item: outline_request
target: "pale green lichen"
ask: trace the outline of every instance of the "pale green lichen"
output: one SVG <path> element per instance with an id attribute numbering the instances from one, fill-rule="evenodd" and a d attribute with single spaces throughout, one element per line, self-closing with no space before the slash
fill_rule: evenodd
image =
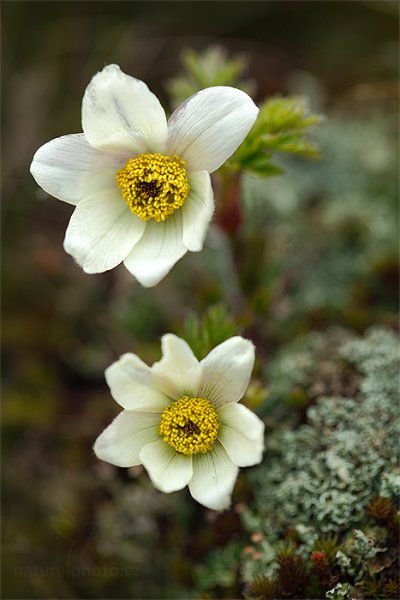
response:
<path id="1" fill-rule="evenodd" d="M 347 583 L 341 584 L 343 583 L 338 583 L 335 587 L 330 590 L 327 591 L 325 597 L 329 600 L 345 600 L 350 597 L 349 596 L 350 590 L 350 585 Z"/>
<path id="2" fill-rule="evenodd" d="M 313 334 L 294 346 L 282 351 L 280 358 L 272 367 L 272 380 L 292 363 L 295 372 L 287 371 L 287 377 L 280 387 L 280 399 L 283 403 L 294 385 L 300 386 L 310 402 L 309 393 L 320 364 L 329 349 L 333 364 L 345 374 L 342 385 L 355 389 L 350 380 L 354 377 L 358 388 L 351 397 L 338 396 L 320 397 L 307 410 L 306 423 L 295 429 L 281 428 L 270 434 L 267 443 L 267 458 L 251 475 L 255 496 L 254 509 L 243 514 L 245 524 L 250 531 L 261 531 L 270 544 L 274 545 L 290 530 L 296 531 L 303 549 L 308 553 L 315 537 L 338 532 L 343 535 L 368 522 L 366 507 L 371 499 L 381 494 L 392 495 L 396 488 L 399 444 L 398 406 L 396 400 L 398 389 L 398 336 L 389 330 L 376 328 L 369 331 L 363 339 L 349 340 L 347 334 Z M 252 580 L 256 574 L 273 575 L 276 571 L 276 560 L 269 554 L 256 561 L 246 559 L 243 571 L 246 580 Z M 366 534 L 360 531 L 357 544 L 352 544 L 351 551 L 358 556 L 356 564 L 366 563 L 372 557 L 363 553 L 361 543 Z M 381 552 L 383 548 L 376 546 L 374 552 Z M 335 374 L 336 386 L 341 380 Z M 332 384 L 327 380 L 324 387 Z"/>

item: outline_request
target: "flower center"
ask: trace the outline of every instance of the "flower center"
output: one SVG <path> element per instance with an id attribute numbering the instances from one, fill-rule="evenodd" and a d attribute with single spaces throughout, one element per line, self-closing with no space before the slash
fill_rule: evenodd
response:
<path id="1" fill-rule="evenodd" d="M 188 396 L 183 397 L 164 409 L 159 427 L 159 434 L 163 436 L 163 440 L 173 447 L 177 452 L 187 455 L 208 452 L 212 447 L 216 439 L 220 425 L 217 413 L 213 405 L 205 398 L 192 398 Z"/>
<path id="2" fill-rule="evenodd" d="M 189 184 L 185 168 L 186 163 L 177 156 L 170 157 L 159 154 L 140 154 L 135 158 L 129 159 L 123 168 L 117 172 L 116 177 L 117 184 L 121 191 L 122 195 L 130 210 L 144 220 L 154 219 L 159 222 L 164 220 L 173 214 L 175 210 L 182 206 L 189 193 Z"/>

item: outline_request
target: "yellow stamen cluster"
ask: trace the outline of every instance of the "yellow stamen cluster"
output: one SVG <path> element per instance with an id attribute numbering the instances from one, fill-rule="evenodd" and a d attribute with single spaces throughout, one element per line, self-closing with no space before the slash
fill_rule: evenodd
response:
<path id="1" fill-rule="evenodd" d="M 136 158 L 128 160 L 123 169 L 117 172 L 116 177 L 117 184 L 121 191 L 122 195 L 130 210 L 144 220 L 154 219 L 159 222 L 164 220 L 173 214 L 175 210 L 182 206 L 189 193 L 189 184 L 185 168 L 186 163 L 177 156 L 170 157 L 159 154 L 140 154 Z"/>
<path id="2" fill-rule="evenodd" d="M 206 453 L 211 449 L 216 439 L 220 425 L 217 413 L 213 405 L 205 398 L 192 398 L 188 396 L 184 396 L 164 409 L 159 427 L 159 433 L 163 436 L 163 440 L 171 446 L 178 452 L 187 455 L 191 455 L 199 453 Z"/>

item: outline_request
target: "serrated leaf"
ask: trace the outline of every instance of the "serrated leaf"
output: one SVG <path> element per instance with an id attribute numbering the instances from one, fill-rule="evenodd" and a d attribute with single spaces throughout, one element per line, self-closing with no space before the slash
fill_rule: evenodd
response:
<path id="1" fill-rule="evenodd" d="M 254 174 L 259 175 L 257 176 L 264 177 L 275 176 L 283 174 L 284 172 L 282 168 L 272 163 L 267 159 L 263 159 L 261 156 L 259 159 L 252 162 L 248 165 L 247 169 Z"/>
<path id="2" fill-rule="evenodd" d="M 319 150 L 315 144 L 306 140 L 302 135 L 296 132 L 297 133 L 271 134 L 267 134 L 260 136 L 260 147 L 263 151 L 267 150 L 280 152 L 297 154 L 311 158 L 319 158 L 320 156 Z"/>
<path id="3" fill-rule="evenodd" d="M 307 101 L 300 97 L 289 97 L 287 98 L 273 98 L 265 102 L 260 108 L 259 114 L 255 124 L 242 144 L 228 162 L 228 166 L 235 170 L 248 170 L 263 177 L 280 174 L 283 172 L 281 168 L 271 163 L 271 159 L 275 153 L 288 153 L 314 159 L 320 158 L 318 147 L 306 138 L 306 129 L 322 120 L 322 116 L 309 113 Z"/>
<path id="4" fill-rule="evenodd" d="M 264 133 L 277 133 L 286 131 L 301 130 L 321 122 L 323 116 L 315 114 L 310 114 L 307 100 L 304 97 L 285 97 L 287 98 L 277 97 L 273 98 L 264 103 L 260 110 L 262 120 L 264 124 Z"/>

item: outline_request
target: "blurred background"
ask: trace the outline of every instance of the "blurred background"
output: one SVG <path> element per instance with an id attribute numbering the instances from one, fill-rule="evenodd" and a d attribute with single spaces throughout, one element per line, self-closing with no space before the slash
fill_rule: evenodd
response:
<path id="1" fill-rule="evenodd" d="M 316 2 L 299 0 L 254 2 L 94 2 L 2 1 L 2 127 L 3 435 L 3 597 L 8 598 L 210 598 L 257 597 L 303 597 L 300 590 L 245 592 L 258 573 L 277 574 L 266 548 L 254 549 L 264 536 L 287 540 L 288 521 L 260 533 L 269 517 L 263 514 L 262 499 L 254 497 L 260 470 L 253 481 L 243 469 L 235 488 L 232 510 L 219 515 L 196 504 L 185 491 L 165 496 L 154 490 L 142 468 L 118 469 L 97 460 L 91 449 L 95 438 L 118 411 L 104 382 L 104 369 L 123 352 L 134 351 L 150 363 L 160 358 L 159 336 L 170 331 L 186 337 L 201 358 L 214 344 L 238 332 L 254 340 L 257 350 L 255 377 L 245 401 L 264 418 L 271 433 L 283 427 L 292 434 L 308 423 L 308 411 L 325 395 L 356 397 L 364 362 L 353 368 L 337 349 L 360 336 L 369 341 L 370 326 L 380 326 L 387 337 L 372 346 L 386 349 L 397 326 L 398 261 L 397 256 L 398 2 L 381 0 Z M 312 111 L 326 117 L 310 134 L 323 155 L 318 162 L 296 156 L 276 157 L 285 175 L 261 179 L 245 173 L 241 181 L 240 218 L 233 229 L 223 220 L 212 228 L 203 253 L 186 255 L 156 288 L 144 291 L 123 267 L 98 275 L 85 276 L 63 250 L 62 243 L 72 207 L 47 196 L 30 177 L 29 166 L 36 148 L 54 137 L 80 131 L 81 96 L 94 73 L 107 64 L 117 62 L 124 71 L 145 81 L 169 110 L 198 83 L 187 74 L 206 55 L 203 71 L 209 73 L 216 53 L 217 61 L 241 61 L 238 78 L 258 103 L 274 95 L 306 95 Z M 350 494 L 364 498 L 349 514 L 346 526 L 334 520 L 330 530 L 345 540 L 345 528 L 368 518 L 361 512 L 374 496 L 386 495 L 373 487 L 392 462 L 392 448 L 376 461 L 380 469 Z M 390 597 L 393 559 L 386 558 L 386 566 L 367 575 L 374 580 L 374 592 L 360 592 L 360 597 Z M 323 353 L 335 364 L 296 379 L 301 356 L 313 364 Z M 293 340 L 308 340 L 302 350 L 293 351 Z M 279 486 L 285 474 L 277 470 L 272 486 Z M 355 583 L 337 564 L 332 571 Z M 270 514 L 281 511 L 282 501 L 278 496 Z M 249 509 L 257 512 L 255 519 L 241 517 Z M 265 561 L 259 571 L 247 562 Z M 305 565 L 308 574 L 317 567 Z"/>

